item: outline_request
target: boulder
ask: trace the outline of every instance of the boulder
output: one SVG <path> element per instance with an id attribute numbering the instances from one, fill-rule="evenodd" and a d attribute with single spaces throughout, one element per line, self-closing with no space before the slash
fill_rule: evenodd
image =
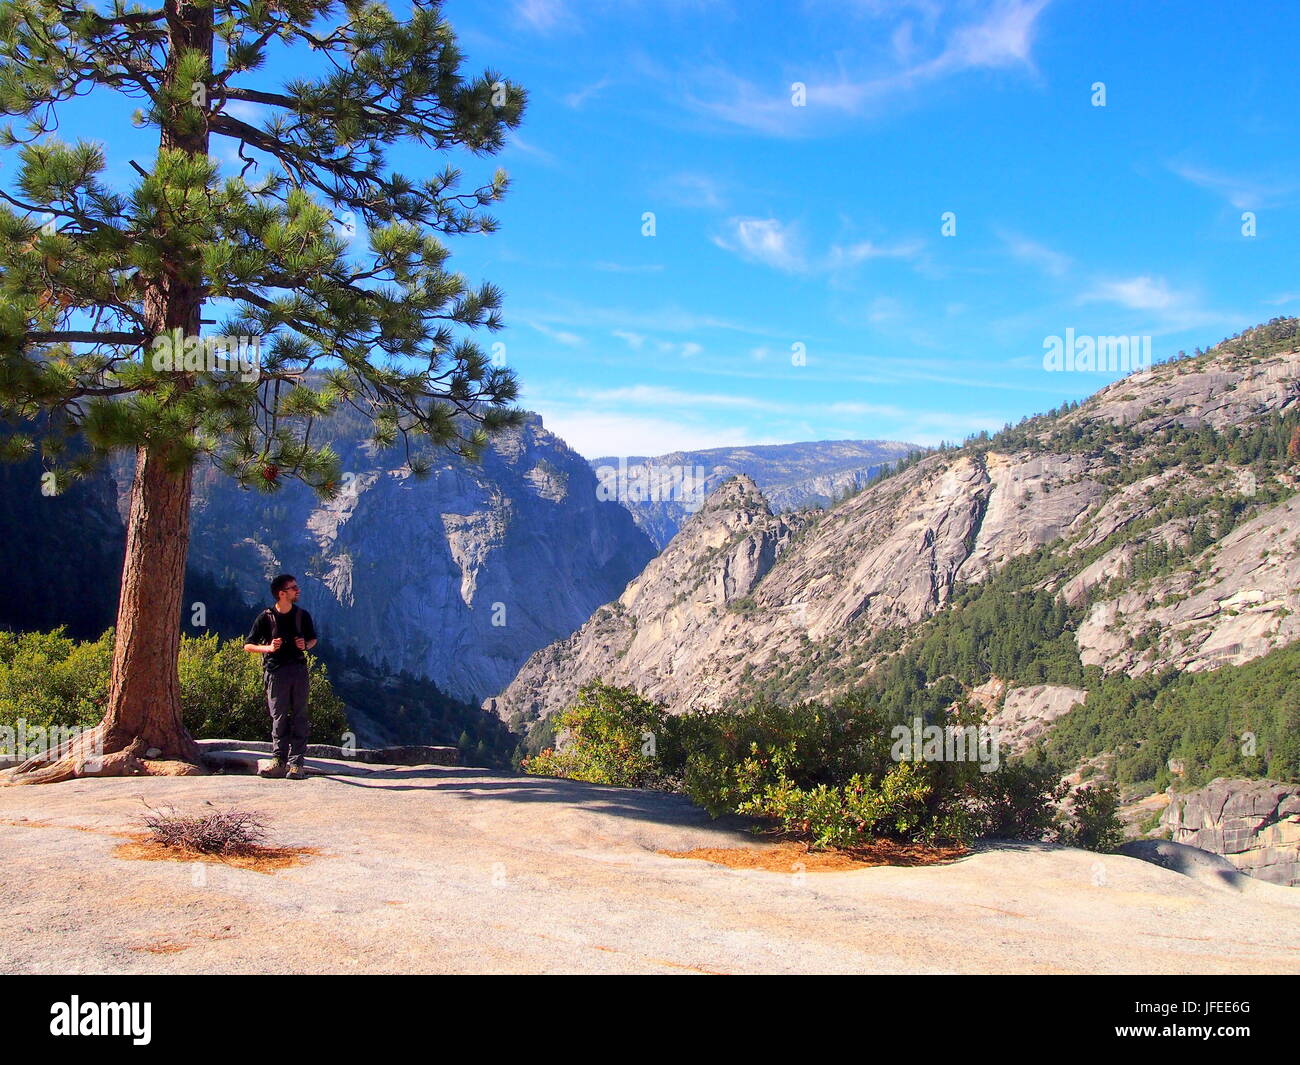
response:
<path id="1" fill-rule="evenodd" d="M 1288 886 L 1300 886 L 1300 785 L 1273 781 L 1219 778 L 1201 789 L 1174 797 L 1161 820 L 1175 842 L 1189 844 L 1225 857 L 1235 868 L 1259 879 Z"/>
<path id="2" fill-rule="evenodd" d="M 1244 889 L 1245 876 L 1226 858 L 1194 846 L 1165 840 L 1144 840 L 1129 840 L 1119 847 L 1117 853 L 1155 864 L 1213 886 L 1239 891 Z"/>

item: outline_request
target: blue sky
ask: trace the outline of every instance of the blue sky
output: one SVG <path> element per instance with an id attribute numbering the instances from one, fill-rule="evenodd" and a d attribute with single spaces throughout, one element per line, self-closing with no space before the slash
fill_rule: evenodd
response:
<path id="1" fill-rule="evenodd" d="M 1295 117 L 1300 111 L 1290 47 L 1300 23 L 1296 4 L 1000 2 L 829 0 L 783 3 L 532 0 L 496 4 L 451 0 L 444 7 L 474 67 L 494 66 L 530 89 L 530 111 L 502 160 L 513 180 L 498 235 L 456 247 L 459 267 L 505 286 L 508 358 L 524 382 L 525 402 L 583 454 L 658 453 L 678 448 L 839 438 L 952 439 L 1087 395 L 1116 375 L 1043 370 L 1044 338 L 1065 333 L 1151 335 L 1154 358 L 1204 345 L 1300 306 L 1295 250 L 1300 190 Z M 807 85 L 806 107 L 793 107 L 790 85 Z M 956 236 L 941 236 L 943 212 L 956 213 Z M 656 236 L 641 235 L 642 212 L 655 212 Z M 1256 236 L 1242 235 L 1242 211 L 1256 213 Z M 807 365 L 792 365 L 792 344 L 805 344 Z M 1105 83 L 1105 107 L 1093 106 L 1093 83 Z"/>
<path id="2" fill-rule="evenodd" d="M 1300 13 L 1295 3 L 1148 2 L 1121 4 L 1076 0 L 796 0 L 786 3 L 697 0 L 448 0 L 443 10 L 460 37 L 469 73 L 492 67 L 528 88 L 531 106 L 509 146 L 493 160 L 453 155 L 471 188 L 503 165 L 512 179 L 496 234 L 453 240 L 453 268 L 504 287 L 507 330 L 497 336 L 523 384 L 522 401 L 583 455 L 652 454 L 683 448 L 848 438 L 950 441 L 1090 394 L 1116 374 L 1044 371 L 1044 339 L 1064 335 L 1150 335 L 1157 360 L 1300 308 L 1295 252 L 1300 200 L 1293 49 Z M 126 159 L 152 149 L 119 120 L 121 105 L 82 101 L 63 129 L 109 140 L 110 177 L 132 177 Z M 403 153 L 395 158 L 414 177 L 447 162 Z M 941 234 L 945 211 L 956 215 L 956 235 Z M 1254 212 L 1256 235 L 1243 236 L 1243 212 Z M 655 215 L 655 236 L 642 235 L 645 212 Z M 792 102 L 793 83 L 805 85 L 804 107 Z M 1096 82 L 1105 83 L 1105 107 L 1094 106 Z"/>

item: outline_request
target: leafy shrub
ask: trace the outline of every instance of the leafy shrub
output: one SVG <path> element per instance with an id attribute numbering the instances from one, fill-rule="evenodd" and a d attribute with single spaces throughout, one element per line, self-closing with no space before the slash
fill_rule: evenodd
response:
<path id="1" fill-rule="evenodd" d="M 1059 775 L 1050 765 L 1005 764 L 986 774 L 976 761 L 895 761 L 893 728 L 899 723 L 862 694 L 845 695 L 826 706 L 812 701 L 786 706 L 766 701 L 739 708 L 711 709 L 675 716 L 631 691 L 599 683 L 582 688 L 576 705 L 556 715 L 559 745 L 523 762 L 525 772 L 610 784 L 680 790 L 715 816 L 731 813 L 759 817 L 818 846 L 850 847 L 881 836 L 904 840 L 965 842 L 986 834 L 1040 839 L 1052 832 Z M 647 734 L 657 738 L 653 751 L 644 746 Z M 967 711 L 956 725 L 977 720 Z"/>
<path id="2" fill-rule="evenodd" d="M 243 651 L 243 640 L 222 640 L 214 634 L 197 637 L 182 637 L 178 666 L 183 714 L 186 725 L 197 738 L 261 739 L 269 733 L 269 722 L 261 656 Z M 317 742 L 337 742 L 348 728 L 342 702 L 334 692 L 322 663 L 313 656 L 309 656 L 309 711 L 312 738 Z"/>
<path id="3" fill-rule="evenodd" d="M 848 696 L 827 707 L 811 701 L 787 707 L 765 701 L 735 710 L 706 709 L 678 717 L 684 792 L 713 815 L 734 811 L 770 787 L 783 786 L 806 789 L 845 783 L 856 773 L 882 775 L 895 764 L 890 757 L 890 741 L 883 717 Z"/>
<path id="4" fill-rule="evenodd" d="M 812 788 L 800 788 L 784 776 L 775 784 L 769 784 L 738 805 L 735 812 L 775 820 L 783 830 L 808 838 L 814 847 L 851 847 L 877 836 L 909 838 L 924 824 L 925 802 L 932 788 L 920 763 L 901 762 L 886 772 L 878 786 L 871 777 L 856 773 L 842 786 L 819 784 Z"/>
<path id="5" fill-rule="evenodd" d="M 0 632 L 0 725 L 15 725 L 22 718 L 31 726 L 89 727 L 99 722 L 107 699 L 112 650 L 112 629 L 93 642 L 79 642 L 69 638 L 62 627 L 51 632 Z"/>
<path id="6" fill-rule="evenodd" d="M 1124 828 L 1117 815 L 1120 800 L 1117 786 L 1112 784 L 1091 783 L 1077 789 L 1072 796 L 1073 818 L 1063 826 L 1060 837 L 1061 842 L 1099 852 L 1113 852 L 1124 840 Z"/>
<path id="7" fill-rule="evenodd" d="M 1059 832 L 1057 805 L 1064 797 L 1068 787 L 1060 781 L 1060 769 L 1048 762 L 1013 761 L 1000 766 L 998 772 L 983 774 L 977 801 L 981 835 L 994 838 L 1037 841 L 1051 838 Z"/>
<path id="8" fill-rule="evenodd" d="M 52 632 L 0 633 L 0 724 L 15 727 L 21 718 L 30 726 L 92 727 L 101 719 L 107 702 L 113 650 L 113 629 L 91 642 L 73 641 L 61 628 Z M 243 639 L 221 640 L 215 634 L 198 637 L 182 636 L 178 664 L 183 715 L 186 725 L 197 738 L 262 739 L 269 734 L 269 717 L 265 698 L 261 658 L 242 651 Z M 336 696 L 320 661 L 309 655 L 311 681 L 309 707 L 313 736 L 335 740 L 348 728 L 341 700 Z"/>
<path id="9" fill-rule="evenodd" d="M 601 784 L 631 787 L 660 787 L 666 784 L 673 759 L 660 749 L 672 741 L 673 725 L 664 705 L 648 701 L 632 691 L 596 682 L 580 688 L 575 704 L 554 716 L 559 747 L 547 748 L 520 763 L 525 772 L 536 775 L 555 776 Z"/>

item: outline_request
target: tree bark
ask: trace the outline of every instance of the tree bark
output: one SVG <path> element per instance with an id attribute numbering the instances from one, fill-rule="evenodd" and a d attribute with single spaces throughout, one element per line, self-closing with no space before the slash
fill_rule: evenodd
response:
<path id="1" fill-rule="evenodd" d="M 188 542 L 192 472 L 187 463 L 180 471 L 167 470 L 164 451 L 156 447 L 139 449 L 133 482 L 108 705 L 103 724 L 105 751 L 132 749 L 139 755 L 155 747 L 162 758 L 198 762 L 199 750 L 182 723 L 178 669 L 181 612 Z"/>

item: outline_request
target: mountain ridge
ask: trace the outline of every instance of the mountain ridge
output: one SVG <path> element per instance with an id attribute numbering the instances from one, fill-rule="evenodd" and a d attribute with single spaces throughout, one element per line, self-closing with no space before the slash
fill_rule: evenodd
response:
<path id="1" fill-rule="evenodd" d="M 324 502 L 298 482 L 288 482 L 271 494 L 242 489 L 211 466 L 195 471 L 190 567 L 255 603 L 266 599 L 266 580 L 280 570 L 297 574 L 322 637 L 392 673 L 428 678 L 451 698 L 475 704 L 508 681 L 531 650 L 573 630 L 642 568 L 655 549 L 622 507 L 597 499 L 595 477 L 584 460 L 531 413 L 523 426 L 494 435 L 477 464 L 449 454 L 434 454 L 428 476 L 413 476 L 402 451 L 376 451 L 365 444 L 366 422 L 352 415 L 322 420 L 314 431 L 339 451 L 345 475 L 338 497 Z M 128 463 L 119 470 L 119 506 L 125 506 L 130 480 Z"/>
<path id="2" fill-rule="evenodd" d="M 775 512 L 825 505 L 860 488 L 885 467 L 921 449 L 914 444 L 876 439 L 860 440 L 846 439 L 675 451 L 656 456 L 609 456 L 588 460 L 603 482 L 615 486 L 621 473 L 650 486 L 649 498 L 619 498 L 661 551 L 707 495 L 734 474 L 746 474 L 759 486 Z"/>
<path id="3" fill-rule="evenodd" d="M 1110 384 L 1084 401 L 909 462 L 829 510 L 753 517 L 726 552 L 712 550 L 698 514 L 628 588 L 571 636 L 537 652 L 490 706 L 517 730 L 563 706 L 583 681 L 599 678 L 633 687 L 677 710 L 719 704 L 763 689 L 789 698 L 824 697 L 860 682 L 910 638 L 909 631 L 948 608 L 961 589 L 983 585 L 1015 561 L 1033 562 L 1040 570 L 1027 585 L 1091 616 L 1119 596 L 1132 595 L 1120 649 L 1093 635 L 1096 624 L 1071 633 L 1084 664 L 1130 672 L 1139 658 L 1151 670 L 1173 667 L 1187 651 L 1174 632 L 1145 643 L 1141 633 L 1177 620 L 1163 584 L 1153 589 L 1122 548 L 1139 549 L 1159 538 L 1172 544 L 1162 565 L 1201 578 L 1210 544 L 1221 547 L 1222 584 L 1245 579 L 1247 556 L 1268 539 L 1276 556 L 1266 566 L 1272 581 L 1250 611 L 1219 607 L 1210 626 L 1216 664 L 1242 662 L 1288 642 L 1299 633 L 1300 588 L 1285 582 L 1300 558 L 1300 506 L 1290 501 L 1298 486 L 1286 442 L 1300 425 L 1300 343 L 1293 318 L 1252 329 L 1202 355 L 1161 364 Z M 770 542 L 772 559 L 740 594 L 717 594 L 718 581 L 740 543 L 756 559 Z M 645 587 L 672 585 L 673 595 L 648 596 Z M 1153 539 L 1129 542 L 1151 530 Z"/>

